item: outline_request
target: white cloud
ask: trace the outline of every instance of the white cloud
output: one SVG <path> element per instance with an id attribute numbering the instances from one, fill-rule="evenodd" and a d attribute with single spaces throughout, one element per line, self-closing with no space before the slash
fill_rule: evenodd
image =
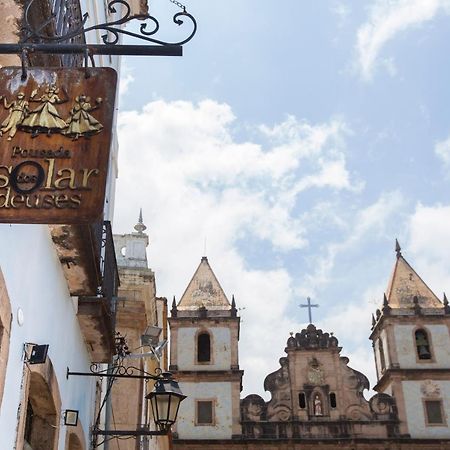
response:
<path id="1" fill-rule="evenodd" d="M 302 248 L 308 243 L 307 228 L 304 215 L 315 205 L 305 208 L 298 200 L 311 188 L 325 193 L 344 191 L 353 193 L 360 183 L 354 181 L 346 166 L 345 141 L 348 131 L 343 120 L 333 120 L 325 124 L 313 125 L 291 116 L 278 125 L 258 127 L 260 142 L 238 141 L 233 137 L 233 128 L 236 118 L 228 105 L 206 100 L 196 104 L 184 101 L 166 102 L 161 100 L 147 104 L 142 111 L 130 111 L 119 114 L 120 168 L 116 203 L 122 206 L 115 222 L 115 232 L 129 232 L 136 221 L 141 205 L 150 237 L 149 263 L 157 275 L 158 294 L 170 298 L 175 293 L 179 299 L 200 260 L 207 239 L 207 255 L 227 295 L 235 294 L 238 307 L 244 307 L 241 343 L 241 366 L 246 369 L 245 392 L 261 392 L 264 376 L 276 369 L 290 331 L 297 331 L 298 326 L 286 312 L 293 301 L 292 275 L 273 260 L 264 265 L 265 269 L 257 269 L 247 263 L 240 244 L 251 240 L 269 246 L 278 254 Z"/>
<path id="2" fill-rule="evenodd" d="M 447 139 L 443 141 L 437 142 L 434 149 L 435 153 L 441 160 L 448 169 L 450 166 L 450 137 L 447 138 Z"/>
<path id="3" fill-rule="evenodd" d="M 317 259 L 314 265 L 315 269 L 313 272 L 306 275 L 297 291 L 301 296 L 312 295 L 319 289 L 330 282 L 330 275 L 334 268 L 336 259 L 338 255 L 351 249 L 369 237 L 372 239 L 377 235 L 383 235 L 387 224 L 391 221 L 392 217 L 401 209 L 405 201 L 402 195 L 399 191 L 382 193 L 378 199 L 371 205 L 354 213 L 348 218 L 346 230 L 347 238 L 343 239 L 338 242 L 331 242 Z M 332 210 L 329 213 L 334 214 Z"/>
<path id="4" fill-rule="evenodd" d="M 411 217 L 409 223 L 409 245 L 403 250 L 403 254 L 437 295 L 442 299 L 442 292 L 450 293 L 450 270 L 448 264 L 448 256 L 450 253 L 450 230 L 448 225 L 450 222 L 450 206 L 437 204 L 433 206 L 426 206 L 419 203 Z"/>
<path id="5" fill-rule="evenodd" d="M 395 38 L 397 34 L 410 28 L 419 26 L 426 22 L 431 20 L 441 11 L 448 13 L 450 12 L 450 2 L 447 0 L 377 0 L 370 8 L 368 21 L 359 28 L 357 34 L 357 42 L 356 47 L 358 68 L 363 78 L 367 80 L 371 79 L 379 55 L 383 48 L 387 43 Z M 391 74 L 396 70 L 392 60 L 389 58 L 384 60 L 384 64 Z"/>
<path id="6" fill-rule="evenodd" d="M 121 73 L 119 81 L 119 96 L 122 96 L 128 92 L 130 86 L 135 80 L 132 69 L 127 66 L 123 66 L 121 69 Z"/>
<path id="7" fill-rule="evenodd" d="M 351 9 L 348 4 L 342 1 L 336 1 L 332 4 L 331 8 L 331 12 L 337 16 L 338 20 L 338 25 L 339 27 L 343 27 L 344 25 L 351 13 Z"/>

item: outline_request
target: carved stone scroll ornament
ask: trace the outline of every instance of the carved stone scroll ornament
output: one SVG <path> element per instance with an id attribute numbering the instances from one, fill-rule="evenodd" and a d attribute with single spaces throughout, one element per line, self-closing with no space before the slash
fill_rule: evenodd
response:
<path id="1" fill-rule="evenodd" d="M 421 385 L 421 390 L 422 394 L 426 397 L 440 397 L 441 393 L 441 389 L 437 383 L 431 380 L 425 380 Z"/>
<path id="2" fill-rule="evenodd" d="M 291 387 L 289 373 L 289 363 L 288 358 L 284 357 L 280 359 L 281 368 L 267 376 L 264 383 L 264 389 L 271 392 L 272 398 L 267 406 L 267 420 L 276 420 L 285 421 L 290 419 L 291 415 L 291 408 L 292 403 L 291 398 Z"/>
<path id="3" fill-rule="evenodd" d="M 325 383 L 325 379 L 324 372 L 317 358 L 313 357 L 308 363 L 308 371 L 307 378 L 308 376 L 308 381 L 310 384 L 318 386 L 318 385 L 322 385 Z"/>
<path id="4" fill-rule="evenodd" d="M 372 397 L 369 401 L 370 411 L 376 415 L 376 417 L 382 416 L 386 417 L 394 413 L 395 401 L 393 397 L 387 394 L 383 393 L 378 393 Z"/>
<path id="5" fill-rule="evenodd" d="M 242 420 L 247 421 L 258 422 L 265 419 L 266 411 L 266 404 L 263 398 L 255 394 L 253 394 L 248 396 L 244 399 L 241 402 Z"/>

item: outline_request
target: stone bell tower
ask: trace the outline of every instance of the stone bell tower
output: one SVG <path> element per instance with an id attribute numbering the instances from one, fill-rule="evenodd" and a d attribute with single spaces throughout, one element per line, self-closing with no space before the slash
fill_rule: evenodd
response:
<path id="1" fill-rule="evenodd" d="M 442 303 L 404 258 L 396 241 L 396 263 L 384 299 L 382 309 L 376 311 L 370 338 L 373 343 L 378 382 L 374 389 L 379 392 L 392 395 L 396 401 L 400 423 L 400 433 L 415 438 L 450 438 L 450 308 L 445 295 Z"/>
<path id="2" fill-rule="evenodd" d="M 237 314 L 234 298 L 230 304 L 206 257 L 202 257 L 201 262 L 177 305 L 174 298 L 169 323 L 171 336 L 170 343 L 170 364 L 169 369 L 180 383 L 180 387 L 187 398 L 181 405 L 175 431 L 175 446 L 183 447 L 183 441 L 210 439 L 230 439 L 241 434 L 240 419 L 240 395 L 243 371 L 239 370 L 238 349 L 240 319 Z"/>

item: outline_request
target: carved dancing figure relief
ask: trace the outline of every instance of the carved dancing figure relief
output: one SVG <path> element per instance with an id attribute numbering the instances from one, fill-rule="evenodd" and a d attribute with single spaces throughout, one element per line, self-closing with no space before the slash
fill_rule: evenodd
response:
<path id="1" fill-rule="evenodd" d="M 35 98 L 37 93 L 37 88 L 32 92 L 30 98 L 30 102 L 40 102 L 41 104 L 35 109 L 29 112 L 28 116 L 22 121 L 21 126 L 25 131 L 29 131 L 32 133 L 32 137 L 36 137 L 40 133 L 47 133 L 47 135 L 53 132 L 60 132 L 67 127 L 67 123 L 62 119 L 55 105 L 64 103 L 68 101 L 68 99 L 61 99 L 58 95 L 60 90 L 54 85 L 49 85 L 44 94 L 39 98 Z"/>
<path id="2" fill-rule="evenodd" d="M 17 94 L 17 99 L 10 102 L 9 104 L 5 96 L 0 96 L 0 101 L 3 100 L 3 104 L 5 109 L 9 110 L 8 116 L 2 123 L 0 129 L 0 136 L 9 131 L 7 140 L 12 140 L 16 133 L 18 125 L 20 125 L 28 113 L 29 102 L 25 99 L 25 95 L 22 91 Z"/>
<path id="3" fill-rule="evenodd" d="M 67 121 L 67 128 L 62 131 L 62 133 L 72 138 L 72 140 L 76 140 L 81 136 L 88 137 L 98 133 L 103 129 L 103 125 L 89 113 L 92 111 L 99 108 L 102 102 L 102 98 L 97 98 L 95 101 L 95 106 L 92 106 L 90 102 L 90 98 L 83 94 L 75 98 L 75 103 L 70 112 L 70 117 Z"/>
<path id="4" fill-rule="evenodd" d="M 5 96 L 0 96 L 0 103 L 3 99 L 3 107 L 10 112 L 0 125 L 0 137 L 8 132 L 8 140 L 12 140 L 18 130 L 30 133 L 33 138 L 42 133 L 49 135 L 53 133 L 59 133 L 76 140 L 81 136 L 88 138 L 101 132 L 104 127 L 91 113 L 102 105 L 103 99 L 99 97 L 95 99 L 95 103 L 91 104 L 91 98 L 84 93 L 75 97 L 73 105 L 66 120 L 62 117 L 55 105 L 68 102 L 67 94 L 64 99 L 59 96 L 59 89 L 54 84 L 47 86 L 43 95 L 37 97 L 38 89 L 33 90 L 28 101 L 23 92 L 18 92 L 16 100 L 9 102 Z M 34 110 L 29 109 L 30 101 L 40 103 Z"/>

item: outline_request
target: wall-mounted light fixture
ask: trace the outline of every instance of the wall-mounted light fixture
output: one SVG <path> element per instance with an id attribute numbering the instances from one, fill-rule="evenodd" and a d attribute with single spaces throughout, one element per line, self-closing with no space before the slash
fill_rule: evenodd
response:
<path id="1" fill-rule="evenodd" d="M 144 346 L 153 346 L 157 345 L 159 341 L 159 337 L 162 331 L 162 328 L 154 326 L 148 326 L 145 331 L 143 335 L 141 337 L 141 345 Z"/>
<path id="2" fill-rule="evenodd" d="M 44 364 L 46 361 L 49 345 L 45 344 L 44 345 L 32 344 L 25 344 L 31 346 L 31 351 L 30 356 L 25 360 L 30 364 Z"/>
<path id="3" fill-rule="evenodd" d="M 69 426 L 77 426 L 78 422 L 78 418 L 79 412 L 80 411 L 76 410 L 67 409 L 64 413 L 64 425 Z"/>

